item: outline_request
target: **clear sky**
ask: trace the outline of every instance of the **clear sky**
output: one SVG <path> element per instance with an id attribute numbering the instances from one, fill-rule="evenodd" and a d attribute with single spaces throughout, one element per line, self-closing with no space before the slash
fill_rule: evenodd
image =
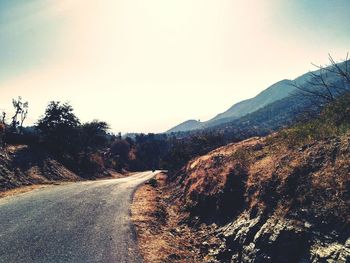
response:
<path id="1" fill-rule="evenodd" d="M 234 103 L 253 96 L 275 82 L 285 78 L 294 78 L 312 68 L 311 62 L 326 64 L 328 52 L 342 59 L 350 49 L 350 0 L 344 0 L 175 0 L 0 0 L 0 109 L 11 109 L 11 99 L 20 95 L 29 102 L 30 111 L 28 124 L 34 123 L 43 112 L 49 100 L 69 101 L 82 121 L 97 119 L 108 121 L 114 132 L 161 132 L 187 119 L 197 119 L 206 120 L 227 109 Z"/>

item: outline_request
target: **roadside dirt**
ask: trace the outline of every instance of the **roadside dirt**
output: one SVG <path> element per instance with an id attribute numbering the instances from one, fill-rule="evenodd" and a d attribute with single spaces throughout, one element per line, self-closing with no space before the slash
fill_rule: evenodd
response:
<path id="1" fill-rule="evenodd" d="M 50 154 L 38 148 L 32 148 L 27 145 L 9 145 L 4 149 L 0 149 L 0 198 L 5 196 L 14 195 L 49 185 L 61 184 L 65 182 L 72 182 L 86 180 L 86 178 L 81 177 L 70 170 L 50 156 Z M 134 173 L 119 173 L 113 170 L 109 170 L 93 179 L 97 180 L 112 179 L 117 179 L 126 177 L 131 175 Z"/>
<path id="2" fill-rule="evenodd" d="M 33 185 L 29 186 L 26 186 L 9 190 L 1 192 L 0 193 L 0 198 L 9 197 L 7 196 L 12 196 L 24 193 L 37 189 L 42 188 L 48 186 L 46 185 Z"/>
<path id="3" fill-rule="evenodd" d="M 56 185 L 62 185 L 71 183 L 72 182 L 62 181 L 50 181 L 52 182 L 47 182 L 39 184 L 25 186 L 21 186 L 16 188 L 2 191 L 0 191 L 0 198 L 8 197 L 9 196 L 13 196 L 24 193 L 34 190 L 43 188 Z"/>
<path id="4" fill-rule="evenodd" d="M 43 182 L 39 184 L 30 185 L 26 186 L 20 186 L 16 188 L 7 190 L 0 190 L 0 198 L 9 197 L 7 196 L 12 196 L 28 192 L 34 190 L 50 186 L 51 185 L 60 185 L 70 183 L 69 181 L 50 181 L 46 182 Z M 96 180 L 117 179 L 124 178 L 132 175 L 137 173 L 132 173 L 122 174 L 112 170 L 108 171 L 110 175 L 103 178 L 96 179 Z M 70 181 L 73 182 L 75 181 Z"/>
<path id="5" fill-rule="evenodd" d="M 187 263 L 203 262 L 207 260 L 202 257 L 210 246 L 209 243 L 215 243 L 216 240 L 213 234 L 216 227 L 215 225 L 208 226 L 204 224 L 197 227 L 191 228 L 183 222 L 183 213 L 180 213 L 178 205 L 170 205 L 170 200 L 175 196 L 165 185 L 166 177 L 163 173 L 156 177 L 157 182 L 157 186 L 146 184 L 138 189 L 134 196 L 133 203 L 131 208 L 132 220 L 136 228 L 139 247 L 140 251 L 145 263 L 189 262 Z"/>
<path id="6" fill-rule="evenodd" d="M 22 188 L 26 189 L 26 186 L 46 184 L 51 184 L 59 181 L 64 182 L 78 181 L 83 179 L 68 169 L 63 165 L 54 159 L 47 153 L 38 148 L 32 148 L 26 145 L 19 145 L 13 146 L 13 145 L 1 150 L 0 151 L 0 192 L 5 192 L 12 189 Z"/>

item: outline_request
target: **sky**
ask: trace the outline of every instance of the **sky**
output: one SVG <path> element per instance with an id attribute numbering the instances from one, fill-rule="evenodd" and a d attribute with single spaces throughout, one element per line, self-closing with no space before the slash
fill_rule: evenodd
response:
<path id="1" fill-rule="evenodd" d="M 314 68 L 310 63 L 327 64 L 328 53 L 341 60 L 350 49 L 350 0 L 219 0 L 42 0 L 0 0 L 0 110 L 11 112 L 11 99 L 20 96 L 30 104 L 27 125 L 33 124 L 43 114 L 49 101 L 69 102 L 82 122 L 98 119 L 106 121 L 110 124 L 112 132 L 163 132 L 179 123 L 189 119 L 207 120 L 224 111 L 237 102 L 254 96 L 274 83 L 285 78 L 293 79 Z"/>

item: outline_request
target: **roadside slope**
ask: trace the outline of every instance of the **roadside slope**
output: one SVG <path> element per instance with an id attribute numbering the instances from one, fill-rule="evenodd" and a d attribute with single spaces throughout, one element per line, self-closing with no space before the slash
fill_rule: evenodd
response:
<path id="1" fill-rule="evenodd" d="M 222 147 L 206 155 L 193 159 L 176 177 L 178 200 L 188 221 L 195 225 L 201 222 L 218 224 L 216 235 L 222 240 L 211 247 L 209 255 L 214 262 L 300 262 L 304 260 L 314 262 L 349 262 L 350 255 L 350 134 L 334 137 L 295 147 L 289 147 L 288 142 L 278 134 L 263 138 L 255 138 Z"/>
<path id="2" fill-rule="evenodd" d="M 41 149 L 30 148 L 28 145 L 20 145 L 18 146 L 9 146 L 4 150 L 0 150 L 0 192 L 18 187 L 36 184 L 45 184 L 60 181 L 77 181 L 82 179 L 51 157 Z"/>

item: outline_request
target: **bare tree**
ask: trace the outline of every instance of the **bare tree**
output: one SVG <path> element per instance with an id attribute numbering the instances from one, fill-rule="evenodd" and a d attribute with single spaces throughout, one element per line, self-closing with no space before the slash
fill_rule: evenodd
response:
<path id="1" fill-rule="evenodd" d="M 335 100 L 339 96 L 346 92 L 350 92 L 350 66 L 349 55 L 348 53 L 345 60 L 337 63 L 329 53 L 329 60 L 330 64 L 325 66 L 313 64 L 318 70 L 314 72 L 310 72 L 310 79 L 306 80 L 306 83 L 299 84 L 295 81 L 291 84 L 299 91 L 299 95 L 308 96 L 312 98 L 316 101 L 321 104 L 331 102 Z"/>
<path id="2" fill-rule="evenodd" d="M 17 130 L 18 127 L 21 133 L 23 130 L 23 124 L 27 116 L 28 112 L 28 102 L 22 102 L 22 98 L 20 97 L 19 96 L 17 100 L 15 99 L 12 100 L 13 106 L 15 109 L 15 113 L 12 118 L 11 127 L 13 130 Z M 18 122 L 18 118 L 19 116 L 20 120 Z"/>
<path id="3" fill-rule="evenodd" d="M 5 136 L 6 128 L 5 124 L 0 122 L 0 148 L 4 147 L 5 141 Z"/>
<path id="4" fill-rule="evenodd" d="M 1 123 L 5 125 L 6 114 L 7 113 L 3 111 L 2 113 L 1 122 Z"/>
<path id="5" fill-rule="evenodd" d="M 28 110 L 28 102 L 25 102 L 23 105 L 22 112 L 21 110 L 20 116 L 20 120 L 19 125 L 20 133 L 24 132 L 23 131 L 23 124 L 26 118 L 27 118 Z"/>

